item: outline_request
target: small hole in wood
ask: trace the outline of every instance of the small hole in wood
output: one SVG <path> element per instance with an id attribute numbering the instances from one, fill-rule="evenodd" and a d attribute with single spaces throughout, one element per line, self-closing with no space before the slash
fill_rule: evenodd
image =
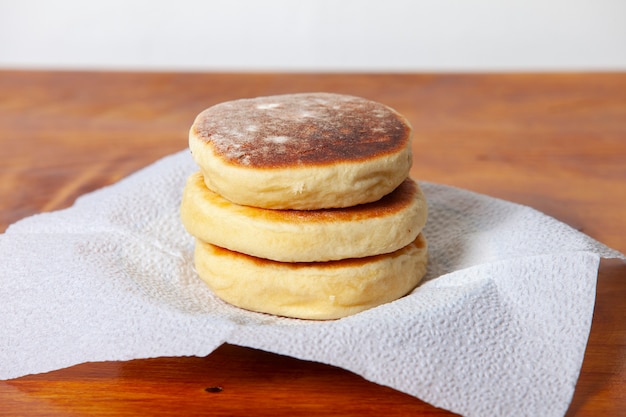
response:
<path id="1" fill-rule="evenodd" d="M 223 391 L 223 388 L 220 386 L 212 386 L 205 388 L 205 391 L 211 393 L 218 393 Z"/>

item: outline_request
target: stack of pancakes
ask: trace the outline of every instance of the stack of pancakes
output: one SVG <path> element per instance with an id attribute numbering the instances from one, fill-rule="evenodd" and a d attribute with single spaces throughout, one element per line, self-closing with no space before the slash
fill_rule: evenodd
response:
<path id="1" fill-rule="evenodd" d="M 404 117 L 387 106 L 358 97 L 325 93 L 306 93 L 254 98 L 225 102 L 209 108 L 198 115 L 189 132 L 189 146 L 200 171 L 190 176 L 184 189 L 181 207 L 181 219 L 188 232 L 196 238 L 195 264 L 198 274 L 220 299 L 242 308 L 270 314 L 307 319 L 331 319 L 343 317 L 400 298 L 415 288 L 425 273 L 427 258 L 426 242 L 421 232 L 427 219 L 427 203 L 417 183 L 408 177 L 412 161 L 410 125 Z"/>

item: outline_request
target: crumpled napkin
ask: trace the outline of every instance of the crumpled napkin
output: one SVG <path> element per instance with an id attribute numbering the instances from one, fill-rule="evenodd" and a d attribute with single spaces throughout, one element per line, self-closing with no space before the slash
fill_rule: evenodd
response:
<path id="1" fill-rule="evenodd" d="M 429 403 L 467 416 L 506 415 L 560 416 L 566 412 L 578 377 L 591 324 L 599 258 L 624 256 L 536 210 L 467 191 L 430 183 L 421 184 L 429 202 L 429 219 L 425 231 L 430 247 L 429 271 L 422 285 L 400 300 L 336 321 L 303 321 L 244 311 L 220 301 L 196 276 L 192 263 L 193 238 L 186 233 L 179 220 L 180 197 L 187 176 L 198 169 L 186 150 L 161 160 L 115 184 L 79 198 L 70 209 L 36 215 L 13 224 L 0 238 L 1 275 L 0 280 L 0 379 L 6 379 L 53 370 L 88 361 L 123 360 L 161 356 L 206 355 L 225 342 L 343 367 L 371 381 L 411 394 Z"/>

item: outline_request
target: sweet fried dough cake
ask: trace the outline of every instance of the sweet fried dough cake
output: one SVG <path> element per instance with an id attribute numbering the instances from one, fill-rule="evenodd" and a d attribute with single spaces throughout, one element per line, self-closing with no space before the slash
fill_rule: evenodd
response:
<path id="1" fill-rule="evenodd" d="M 180 214 L 184 227 L 196 240 L 194 260 L 199 277 L 223 300 L 241 308 L 264 313 L 304 319 L 337 319 L 398 299 L 414 289 L 425 275 L 428 255 L 426 240 L 422 232 L 428 212 L 426 199 L 418 184 L 408 176 L 412 162 L 410 125 L 404 117 L 387 106 L 358 97 L 326 93 L 305 93 L 235 100 L 210 107 L 196 117 L 189 134 L 189 147 L 200 170 L 189 177 L 183 191 Z"/>
<path id="2" fill-rule="evenodd" d="M 232 202 L 243 205 L 272 209 L 290 209 L 305 210 L 353 206 L 378 200 L 398 187 L 408 175 L 412 161 L 411 146 L 411 126 L 405 117 L 385 105 L 359 97 L 327 93 L 300 93 L 229 101 L 210 107 L 197 116 L 189 132 L 189 145 L 194 159 L 201 169 L 207 187 Z"/>
<path id="3" fill-rule="evenodd" d="M 427 257 L 427 244 L 421 233 L 412 243 L 392 253 L 368 257 L 327 262 L 297 263 L 278 262 L 254 257 L 225 249 L 197 240 L 195 252 L 195 265 L 199 275 L 218 297 L 229 303 L 248 310 L 295 318 L 324 320 L 345 317 L 397 299 L 407 294 L 417 286 L 426 271 Z"/>
<path id="4" fill-rule="evenodd" d="M 202 174 L 198 172 L 190 176 L 184 189 L 181 206 L 181 220 L 190 234 L 206 242 L 235 251 L 258 257 L 285 262 L 316 262 L 371 256 L 395 251 L 407 245 L 415 239 L 425 225 L 427 216 L 427 205 L 424 195 L 416 182 L 407 178 L 393 191 L 375 202 L 344 208 L 313 210 L 273 210 L 235 204 L 204 186 Z"/>

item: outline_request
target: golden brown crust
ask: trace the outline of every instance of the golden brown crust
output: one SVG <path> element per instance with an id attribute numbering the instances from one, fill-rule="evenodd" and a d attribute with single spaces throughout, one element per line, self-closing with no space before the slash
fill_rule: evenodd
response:
<path id="1" fill-rule="evenodd" d="M 234 256 L 255 264 L 260 267 L 277 266 L 296 270 L 314 267 L 320 267 L 329 270 L 339 268 L 347 268 L 345 267 L 357 268 L 366 264 L 385 259 L 392 259 L 399 256 L 402 252 L 403 247 L 392 253 L 386 253 L 359 258 L 350 258 L 324 262 L 283 262 L 252 256 L 239 252 L 235 252 L 206 242 L 202 242 L 203 245 L 210 245 L 216 256 Z M 415 240 L 404 248 L 405 250 L 410 247 L 420 251 L 426 250 L 427 244 L 424 235 L 420 233 Z"/>
<path id="2" fill-rule="evenodd" d="M 320 166 L 348 162 L 360 162 L 403 150 L 410 139 L 411 128 L 407 120 L 394 110 L 382 104 L 354 96 L 326 93 L 304 93 L 236 100 L 215 105 L 199 114 L 189 133 L 212 147 L 215 154 L 230 164 L 260 169 L 305 166 Z"/>
<path id="3" fill-rule="evenodd" d="M 416 182 L 408 177 L 402 184 L 389 194 L 374 202 L 348 207 L 341 208 L 314 210 L 258 210 L 254 213 L 262 213 L 266 216 L 287 221 L 299 222 L 303 221 L 310 222 L 339 221 L 356 221 L 380 217 L 386 217 L 399 212 L 413 204 L 415 197 L 418 193 Z"/>
<path id="4" fill-rule="evenodd" d="M 236 251 L 263 258 L 289 262 L 323 261 L 375 255 L 394 251 L 414 240 L 427 221 L 427 203 L 424 195 L 416 182 L 408 178 L 394 191 L 376 202 L 340 209 L 327 209 L 302 211 L 265 209 L 235 204 L 204 186 L 203 177 L 198 171 L 190 176 L 183 191 L 180 210 L 181 219 L 188 232 L 201 240 Z"/>
<path id="5" fill-rule="evenodd" d="M 360 312 L 397 299 L 407 294 L 417 286 L 426 273 L 428 258 L 427 242 L 421 233 L 414 242 L 392 253 L 359 259 L 349 259 L 330 262 L 292 263 L 276 262 L 252 257 L 228 250 L 197 240 L 195 254 L 195 265 L 200 277 L 222 300 L 244 309 L 281 316 L 305 319 L 336 319 Z"/>
<path id="6" fill-rule="evenodd" d="M 402 184 L 389 194 L 374 202 L 349 207 L 314 210 L 265 209 L 249 206 L 238 207 L 239 213 L 248 217 L 274 221 L 300 223 L 312 223 L 346 221 L 358 221 L 367 219 L 388 217 L 405 209 L 414 203 L 418 190 L 417 182 L 408 177 Z M 210 201 L 214 205 L 226 208 L 233 207 L 232 203 L 219 195 L 207 189 L 203 197 Z M 197 172 L 194 177 L 198 189 L 203 182 L 196 180 L 203 178 Z"/>

